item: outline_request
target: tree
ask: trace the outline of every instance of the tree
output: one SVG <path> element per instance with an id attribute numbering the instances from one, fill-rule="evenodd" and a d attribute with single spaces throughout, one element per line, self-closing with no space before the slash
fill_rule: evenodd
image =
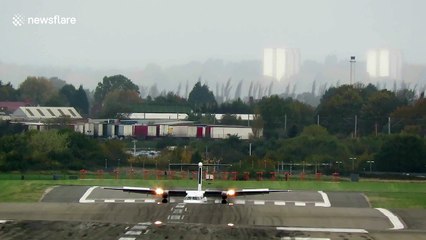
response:
<path id="1" fill-rule="evenodd" d="M 305 126 L 312 124 L 313 114 L 314 109 L 310 106 L 289 98 L 283 99 L 276 95 L 269 97 L 264 97 L 257 105 L 262 119 L 264 123 L 264 133 L 265 137 L 269 138 L 274 137 L 283 137 L 287 135 L 287 131 L 292 127 L 293 130 L 292 133 L 297 134 L 297 129 L 301 129 Z"/>
<path id="2" fill-rule="evenodd" d="M 87 96 L 85 91 L 81 85 L 80 86 L 78 90 L 72 85 L 70 84 L 65 84 L 59 91 L 60 95 L 61 95 L 65 98 L 68 103 L 68 107 L 69 106 L 76 108 L 80 113 L 86 114 L 88 113 L 89 105 Z"/>
<path id="3" fill-rule="evenodd" d="M 237 119 L 236 115 L 226 114 L 224 114 L 221 119 L 220 123 L 224 125 L 244 125 L 244 120 L 243 122 L 240 117 L 240 119 Z"/>
<path id="4" fill-rule="evenodd" d="M 132 112 L 136 105 L 141 104 L 142 100 L 140 99 L 139 95 L 136 91 L 128 90 L 119 90 L 115 91 L 110 91 L 103 101 L 103 106 L 100 115 L 102 117 L 108 118 L 109 117 L 116 117 L 118 113 L 125 113 Z"/>
<path id="5" fill-rule="evenodd" d="M 55 168 L 60 167 L 59 159 L 51 157 L 56 154 L 60 154 L 66 151 L 69 144 L 68 135 L 64 133 L 60 133 L 56 130 L 48 130 L 50 131 L 33 132 L 31 133 L 28 144 L 31 151 L 31 159 L 45 168 Z"/>
<path id="6" fill-rule="evenodd" d="M 317 115 L 319 115 L 321 125 L 325 126 L 331 133 L 339 133 L 345 135 L 350 134 L 354 129 L 354 119 L 356 115 L 360 116 L 359 115 L 364 102 L 363 95 L 368 95 L 359 88 L 355 88 L 350 85 L 343 85 L 343 86 L 336 88 L 333 87 L 327 90 L 321 99 L 320 104 L 317 109 Z"/>
<path id="7" fill-rule="evenodd" d="M 34 104 L 44 105 L 52 96 L 55 92 L 55 90 L 52 84 L 47 78 L 43 77 L 27 77 L 25 81 L 21 83 L 19 89 L 21 96 L 22 99 L 31 101 Z"/>
<path id="8" fill-rule="evenodd" d="M 109 93 L 113 91 L 134 91 L 138 93 L 139 89 L 140 88 L 131 81 L 131 80 L 126 77 L 122 75 L 115 75 L 109 77 L 105 76 L 102 82 L 99 82 L 96 88 L 94 96 L 95 98 L 95 102 L 99 104 L 103 102 L 105 98 L 108 94 Z"/>
<path id="9" fill-rule="evenodd" d="M 397 107 L 402 105 L 402 103 L 392 92 L 385 90 L 377 91 L 371 94 L 363 105 L 361 109 L 360 120 L 360 130 L 365 133 L 372 133 L 376 130 L 380 130 L 387 122 L 390 115 Z"/>
<path id="10" fill-rule="evenodd" d="M 217 106 L 215 105 L 217 105 L 213 92 L 209 90 L 208 86 L 204 84 L 202 86 L 200 81 L 198 81 L 194 86 L 188 97 L 188 103 L 193 107 L 198 110 L 207 109 L 205 110 L 210 109 Z"/>
<path id="11" fill-rule="evenodd" d="M 380 171 L 399 172 L 426 172 L 426 145 L 424 140 L 416 136 L 404 135 L 397 135 L 389 138 L 384 144 L 380 150 L 377 154 L 375 158 L 375 163 L 377 167 Z"/>
<path id="12" fill-rule="evenodd" d="M 397 109 L 391 114 L 391 118 L 399 122 L 400 124 L 399 128 L 406 130 L 411 129 L 413 133 L 418 134 L 421 136 L 426 136 L 426 98 L 421 98 L 416 101 L 413 105 L 402 106 Z"/>
<path id="13" fill-rule="evenodd" d="M 0 101 L 14 101 L 18 100 L 19 95 L 18 91 L 14 89 L 11 83 L 9 81 L 7 84 L 3 85 L 2 81 L 0 79 Z"/>

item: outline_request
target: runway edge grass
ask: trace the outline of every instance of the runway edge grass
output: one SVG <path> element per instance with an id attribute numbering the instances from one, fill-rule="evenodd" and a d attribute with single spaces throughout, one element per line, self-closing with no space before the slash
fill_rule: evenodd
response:
<path id="1" fill-rule="evenodd" d="M 394 208 L 421 208 L 426 209 L 426 182 L 417 182 L 395 181 L 388 182 L 380 181 L 340 182 L 314 181 L 226 181 L 216 180 L 212 182 L 204 181 L 204 188 L 259 188 L 282 189 L 292 190 L 335 191 L 362 192 L 368 197 L 373 207 Z M 61 185 L 111 186 L 137 186 L 152 187 L 175 188 L 196 188 L 196 182 L 193 180 L 167 180 L 113 179 L 86 179 L 84 180 L 0 180 L 0 202 L 35 202 L 39 201 L 45 191 L 50 187 Z"/>

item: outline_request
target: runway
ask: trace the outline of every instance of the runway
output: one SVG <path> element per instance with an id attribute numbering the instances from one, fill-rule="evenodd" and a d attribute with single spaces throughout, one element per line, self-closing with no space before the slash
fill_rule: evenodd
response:
<path id="1" fill-rule="evenodd" d="M 170 203 L 160 204 L 158 199 L 145 195 L 124 193 L 120 191 L 107 190 L 97 187 L 62 186 L 53 189 L 38 203 L 0 203 L 0 219 L 11 220 L 0 224 L 0 239 L 21 239 L 19 225 L 38 226 L 52 232 L 50 236 L 66 239 L 75 239 L 76 235 L 81 239 L 114 239 L 125 240 L 148 239 L 198 239 L 202 238 L 213 239 L 352 239 L 426 239 L 426 224 L 422 221 L 426 215 L 426 211 L 422 210 L 415 211 L 405 210 L 392 211 L 371 208 L 365 196 L 359 193 L 339 193 L 316 191 L 295 191 L 287 193 L 276 193 L 232 199 L 229 204 L 221 204 L 212 199 L 206 204 L 191 204 L 183 203 L 182 198 L 172 198 Z M 61 226 L 69 232 L 69 236 L 54 230 L 55 225 Z M 87 234 L 84 238 L 81 234 Z"/>

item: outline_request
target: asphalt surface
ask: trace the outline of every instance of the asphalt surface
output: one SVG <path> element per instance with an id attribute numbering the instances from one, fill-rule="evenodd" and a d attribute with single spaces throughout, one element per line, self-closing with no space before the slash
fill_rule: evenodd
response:
<path id="1" fill-rule="evenodd" d="M 51 189 L 39 203 L 0 203 L 0 239 L 111 239 L 126 240 L 149 239 L 426 239 L 426 210 L 391 210 L 403 224 L 404 230 L 391 230 L 396 224 L 381 211 L 370 207 L 368 200 L 362 193 L 299 191 L 240 197 L 230 200 L 230 204 L 221 204 L 212 199 L 206 204 L 191 204 L 183 203 L 182 198 L 172 198 L 173 202 L 166 204 L 160 204 L 158 199 L 145 195 L 95 188 L 75 186 L 62 186 Z M 324 205 L 327 200 L 330 204 L 329 208 Z M 2 222 L 1 219 L 8 219 L 13 221 Z M 78 203 L 85 199 L 88 203 Z"/>

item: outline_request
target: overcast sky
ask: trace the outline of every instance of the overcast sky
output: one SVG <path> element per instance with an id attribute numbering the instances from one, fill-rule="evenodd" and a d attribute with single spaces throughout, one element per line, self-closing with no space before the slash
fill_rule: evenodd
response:
<path id="1" fill-rule="evenodd" d="M 263 47 L 292 47 L 300 49 L 304 60 L 309 59 L 323 61 L 327 54 L 336 54 L 340 59 L 355 54 L 361 60 L 365 58 L 365 53 L 368 49 L 383 47 L 402 49 L 405 62 L 426 64 L 426 33 L 425 29 L 426 17 L 426 1 L 422 0 L 251 0 L 169 0 L 128 0 L 124 1 L 100 0 L 75 0 L 71 1 L 47 0 L 0 0 L 0 62 L 24 65 L 83 67 L 96 68 L 141 68 L 152 62 L 165 66 L 184 63 L 194 60 L 204 61 L 210 58 L 218 58 L 231 61 L 261 59 Z M 16 13 L 28 17 L 47 17 L 57 15 L 64 17 L 75 17 L 78 22 L 74 25 L 26 25 L 19 27 L 12 25 L 12 18 Z"/>

